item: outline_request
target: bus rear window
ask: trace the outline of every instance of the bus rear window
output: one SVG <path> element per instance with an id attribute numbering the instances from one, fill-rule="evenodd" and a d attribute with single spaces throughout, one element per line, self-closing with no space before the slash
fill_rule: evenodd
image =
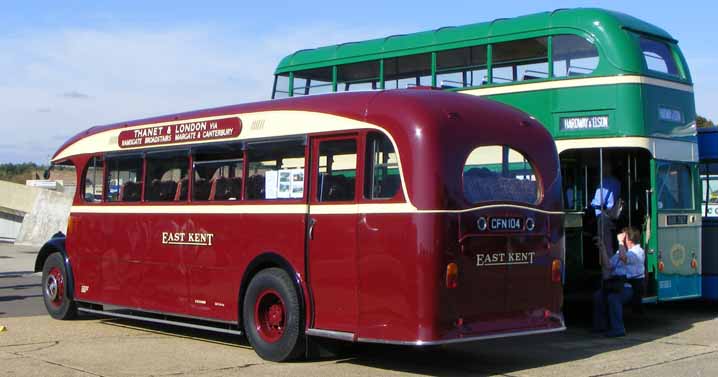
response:
<path id="1" fill-rule="evenodd" d="M 640 47 L 648 70 L 652 71 L 676 76 L 680 76 L 680 73 L 670 47 L 666 43 L 640 36 L 639 37 Z"/>
<path id="2" fill-rule="evenodd" d="M 482 146 L 473 150 L 466 160 L 463 171 L 463 185 L 465 198 L 472 204 L 494 201 L 507 201 L 534 204 L 539 200 L 539 193 L 535 169 L 523 154 L 505 146 Z"/>

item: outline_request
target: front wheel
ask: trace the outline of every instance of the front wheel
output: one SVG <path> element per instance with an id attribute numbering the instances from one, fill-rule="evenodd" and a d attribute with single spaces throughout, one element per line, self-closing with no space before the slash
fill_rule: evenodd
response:
<path id="1" fill-rule="evenodd" d="M 62 255 L 59 253 L 52 253 L 45 261 L 43 269 L 42 277 L 43 297 L 45 306 L 49 314 L 56 319 L 65 320 L 74 318 L 77 314 L 77 307 L 75 302 L 69 298 L 69 279 Z"/>
<path id="2" fill-rule="evenodd" d="M 257 354 L 265 360 L 274 361 L 285 361 L 295 359 L 301 356 L 305 346 L 300 302 L 298 294 L 289 276 L 284 270 L 277 268 L 270 268 L 261 271 L 254 276 L 247 289 L 243 303 L 242 313 L 243 325 L 247 338 Z"/>

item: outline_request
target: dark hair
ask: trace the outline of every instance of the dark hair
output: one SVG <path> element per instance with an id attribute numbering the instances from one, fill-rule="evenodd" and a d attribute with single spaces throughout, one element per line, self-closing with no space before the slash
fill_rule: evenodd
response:
<path id="1" fill-rule="evenodd" d="M 626 233 L 628 239 L 632 241 L 635 244 L 640 244 L 641 240 L 641 231 L 636 228 L 632 226 L 628 226 L 623 228 L 621 232 Z"/>

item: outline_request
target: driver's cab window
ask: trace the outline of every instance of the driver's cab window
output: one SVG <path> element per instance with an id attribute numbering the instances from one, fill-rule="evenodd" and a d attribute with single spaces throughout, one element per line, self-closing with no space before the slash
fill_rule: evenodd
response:
<path id="1" fill-rule="evenodd" d="M 103 184 L 104 162 L 101 156 L 95 156 L 88 163 L 84 178 L 84 187 L 83 198 L 85 202 L 95 203 L 102 201 L 103 189 Z"/>

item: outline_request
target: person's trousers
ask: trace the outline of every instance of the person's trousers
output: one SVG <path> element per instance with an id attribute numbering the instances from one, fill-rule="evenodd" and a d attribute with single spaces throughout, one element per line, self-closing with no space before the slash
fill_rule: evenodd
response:
<path id="1" fill-rule="evenodd" d="M 633 294 L 632 288 L 624 286 L 620 292 L 612 293 L 605 292 L 602 288 L 595 292 L 593 298 L 593 329 L 596 331 L 608 331 L 609 334 L 614 335 L 625 334 L 625 330 L 623 322 L 623 305 L 630 302 Z"/>

